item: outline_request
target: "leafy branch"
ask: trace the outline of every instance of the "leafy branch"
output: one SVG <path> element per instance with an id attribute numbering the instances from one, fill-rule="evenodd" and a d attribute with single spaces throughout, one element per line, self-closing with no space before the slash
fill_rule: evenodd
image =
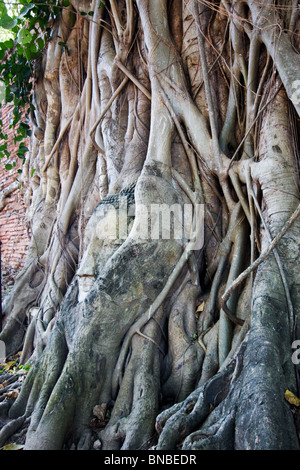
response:
<path id="1" fill-rule="evenodd" d="M 19 143 L 17 155 L 24 163 L 28 149 L 25 144 L 26 140 L 31 134 L 30 126 L 26 122 L 29 118 L 30 112 L 34 110 L 32 101 L 33 77 L 37 62 L 44 50 L 47 43 L 51 38 L 51 23 L 60 13 L 61 9 L 69 6 L 69 0 L 56 0 L 46 3 L 25 1 L 21 2 L 10 2 L 0 1 L 0 27 L 7 32 L 0 36 L 5 39 L 0 41 L 0 98 L 7 104 L 12 104 L 12 118 L 10 126 L 15 131 L 14 144 Z M 4 131 L 3 123 L 0 119 L 0 139 L 4 142 L 0 147 L 0 159 L 10 156 L 7 146 L 8 136 Z M 10 171 L 16 164 L 6 163 L 5 167 Z"/>

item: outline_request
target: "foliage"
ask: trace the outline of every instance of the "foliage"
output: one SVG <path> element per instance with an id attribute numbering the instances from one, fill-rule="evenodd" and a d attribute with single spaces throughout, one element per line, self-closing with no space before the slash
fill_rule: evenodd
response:
<path id="1" fill-rule="evenodd" d="M 8 360 L 6 363 L 0 364 L 0 375 L 8 373 L 21 375 L 25 374 L 29 371 L 31 367 L 31 363 L 30 361 L 25 364 L 22 364 L 18 365 L 19 361 L 19 357 L 20 353 L 14 357 Z M 1 389 L 1 384 L 0 387 Z"/>
<path id="2" fill-rule="evenodd" d="M 5 102 L 12 105 L 13 113 L 13 118 L 10 125 L 15 131 L 14 143 L 19 142 L 17 156 L 25 162 L 25 156 L 28 149 L 24 143 L 25 139 L 31 134 L 30 127 L 24 120 L 24 110 L 27 117 L 34 108 L 32 102 L 33 78 L 38 59 L 41 57 L 46 44 L 51 38 L 51 23 L 57 16 L 63 7 L 69 6 L 69 0 L 56 0 L 46 3 L 25 1 L 18 4 L 0 1 L 0 26 L 11 33 L 4 40 L 0 40 L 0 78 Z M 6 141 L 0 147 L 0 158 L 10 157 Z M 3 131 L 3 123 L 0 119 L 0 139 L 7 141 L 8 137 Z M 5 165 L 7 171 L 13 168 L 10 162 Z"/>

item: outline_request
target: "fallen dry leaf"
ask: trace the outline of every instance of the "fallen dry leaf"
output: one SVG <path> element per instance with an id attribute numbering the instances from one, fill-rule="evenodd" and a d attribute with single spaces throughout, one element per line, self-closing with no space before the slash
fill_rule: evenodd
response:
<path id="1" fill-rule="evenodd" d="M 203 301 L 202 301 L 197 308 L 196 313 L 202 312 L 204 309 L 205 302 Z"/>
<path id="2" fill-rule="evenodd" d="M 11 392 L 4 393 L 4 397 L 9 398 L 17 398 L 19 394 L 19 392 L 17 391 L 9 391 Z"/>
<path id="3" fill-rule="evenodd" d="M 108 404 L 104 403 L 100 405 L 96 405 L 93 409 L 93 413 L 95 417 L 96 416 L 100 421 L 103 421 L 105 418 L 106 413 L 107 405 Z"/>
<path id="4" fill-rule="evenodd" d="M 8 444 L 3 447 L 3 450 L 11 451 L 12 450 L 22 450 L 24 447 L 24 445 L 14 444 L 16 443 L 10 443 L 12 444 Z"/>
<path id="5" fill-rule="evenodd" d="M 289 390 L 286 390 L 284 395 L 286 400 L 292 405 L 299 407 L 300 405 L 300 399 Z"/>

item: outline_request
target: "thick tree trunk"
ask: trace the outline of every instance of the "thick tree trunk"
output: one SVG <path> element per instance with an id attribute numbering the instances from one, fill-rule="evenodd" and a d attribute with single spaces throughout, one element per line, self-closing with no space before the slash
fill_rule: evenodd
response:
<path id="1" fill-rule="evenodd" d="M 258 6 L 256 2 L 218 1 L 213 4 L 194 0 L 131 0 L 103 2 L 70 2 L 56 22 L 35 83 L 35 119 L 29 166 L 36 170 L 28 188 L 29 210 L 33 234 L 26 265 L 4 307 L 4 327 L 0 339 L 5 342 L 9 355 L 22 350 L 20 362 L 33 364 L 16 399 L 0 404 L 1 420 L 0 445 L 29 417 L 25 449 L 88 449 L 100 438 L 102 449 L 300 449 L 295 408 L 285 400 L 286 389 L 299 396 L 299 370 L 292 360 L 292 347 L 299 331 L 300 300 L 299 247 L 299 104 L 296 93 L 299 47 L 297 2 L 284 11 L 267 1 Z M 196 245 L 187 224 L 197 236 Z"/>

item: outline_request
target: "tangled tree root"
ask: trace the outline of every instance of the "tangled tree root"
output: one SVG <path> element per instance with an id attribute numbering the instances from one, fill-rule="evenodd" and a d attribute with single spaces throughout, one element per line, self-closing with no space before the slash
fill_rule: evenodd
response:
<path id="1" fill-rule="evenodd" d="M 36 171 L 32 182 L 32 241 L 27 266 L 4 307 L 5 327 L 0 336 L 10 353 L 21 350 L 28 318 L 33 318 L 32 307 L 38 312 L 26 335 L 22 360 L 33 357 L 35 362 L 15 402 L 6 404 L 0 395 L 1 444 L 31 417 L 25 449 L 90 448 L 93 438 L 91 424 L 93 409 L 110 410 L 99 414 L 106 428 L 96 431 L 104 449 L 135 449 L 147 446 L 157 428 L 157 450 L 236 449 L 300 449 L 290 407 L 284 400 L 285 389 L 297 392 L 290 347 L 300 315 L 299 276 L 299 185 L 295 153 L 299 138 L 298 122 L 292 130 L 288 109 L 297 79 L 299 58 L 278 26 L 285 22 L 284 32 L 290 27 L 271 2 L 238 1 L 206 2 L 171 0 L 125 0 L 105 2 L 95 1 L 71 2 L 54 25 L 53 35 L 38 71 L 40 77 L 35 86 L 36 120 L 41 136 L 34 144 L 29 166 Z M 206 204 L 204 247 L 192 255 L 186 239 L 146 240 L 139 231 L 150 222 L 151 205 L 193 205 L 194 213 L 197 202 Z M 100 199 L 106 204 L 134 182 L 136 211 L 130 232 L 111 243 L 98 236 L 109 220 L 92 213 Z M 205 299 L 202 314 L 195 316 L 200 294 Z M 81 15 L 84 3 L 94 15 Z M 273 257 L 275 247 L 278 253 L 280 264 Z M 150 216 L 146 221 L 138 207 Z M 295 3 L 291 10 L 297 16 Z"/>
<path id="2" fill-rule="evenodd" d="M 186 400 L 179 404 L 177 404 L 161 413 L 156 420 L 156 429 L 159 434 L 159 438 L 156 450 L 168 450 L 178 447 L 185 449 L 194 449 L 195 443 L 207 436 L 214 436 L 215 432 L 221 432 L 216 424 L 206 427 L 205 423 L 209 416 L 212 416 L 213 410 L 217 409 L 229 394 L 232 387 L 237 377 L 238 362 L 238 354 L 230 363 L 227 367 L 222 370 L 203 385 L 190 394 Z M 222 419 L 223 424 L 222 428 L 230 430 L 232 426 L 227 423 L 232 420 L 227 417 Z M 234 413 L 233 412 L 229 415 L 232 419 Z M 242 355 L 242 347 L 238 353 Z M 217 438 L 218 443 L 217 446 L 222 446 Z"/>

